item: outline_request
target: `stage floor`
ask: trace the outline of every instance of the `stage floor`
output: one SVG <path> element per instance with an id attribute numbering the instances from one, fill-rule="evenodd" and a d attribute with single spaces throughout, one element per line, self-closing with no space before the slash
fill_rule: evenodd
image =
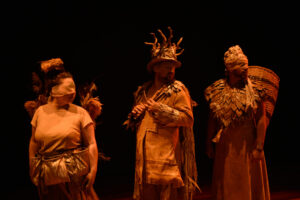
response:
<path id="1" fill-rule="evenodd" d="M 271 200 L 300 200 L 300 191 L 292 190 L 285 190 L 283 191 L 277 191 L 271 192 Z M 131 194 L 127 193 L 128 194 L 109 195 L 107 195 L 101 196 L 103 195 L 99 194 L 100 198 L 100 200 L 132 200 Z M 211 194 L 208 192 L 205 191 L 200 194 L 195 194 L 193 200 L 211 200 Z"/>
<path id="2" fill-rule="evenodd" d="M 104 187 L 100 188 L 100 187 L 95 188 L 95 189 L 98 194 L 100 198 L 100 200 L 132 200 L 132 192 L 130 188 L 129 190 L 129 185 L 122 185 L 121 187 L 116 185 L 117 186 L 110 189 Z M 300 200 L 300 190 L 298 189 L 281 189 L 279 188 L 275 190 L 277 191 L 271 191 L 271 200 Z M 37 193 L 37 191 L 32 187 L 28 188 L 26 188 L 18 189 L 18 191 L 10 192 L 9 193 L 6 199 L 15 200 L 23 199 L 34 200 L 38 200 Z M 202 187 L 202 193 L 196 193 L 193 200 L 211 200 L 211 196 L 210 189 L 209 187 Z"/>

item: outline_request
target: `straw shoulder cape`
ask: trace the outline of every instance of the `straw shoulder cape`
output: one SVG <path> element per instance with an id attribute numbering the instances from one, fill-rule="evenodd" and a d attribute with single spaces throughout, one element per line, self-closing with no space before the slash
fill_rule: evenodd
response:
<path id="1" fill-rule="evenodd" d="M 265 94 L 264 89 L 254 84 L 250 84 L 250 79 L 244 88 L 231 88 L 227 83 L 227 79 L 221 79 L 216 81 L 205 90 L 205 97 L 209 104 L 209 106 L 214 116 L 224 127 L 228 127 L 231 123 L 237 120 L 240 120 L 245 117 L 250 108 L 255 111 L 257 108 L 257 104 L 264 98 Z"/>
<path id="2" fill-rule="evenodd" d="M 206 100 L 209 104 L 209 106 L 214 117 L 219 121 L 221 125 L 223 130 L 233 123 L 232 122 L 240 121 L 250 116 L 248 115 L 251 107 L 254 112 L 257 108 L 257 104 L 262 101 L 266 102 L 265 103 L 266 109 L 266 115 L 269 123 L 272 116 L 277 98 L 279 86 L 279 77 L 271 70 L 267 68 L 259 66 L 249 66 L 248 83 L 245 88 L 240 89 L 234 88 L 230 88 L 227 83 L 226 79 L 221 79 L 214 82 L 214 83 L 207 87 L 204 93 Z"/>

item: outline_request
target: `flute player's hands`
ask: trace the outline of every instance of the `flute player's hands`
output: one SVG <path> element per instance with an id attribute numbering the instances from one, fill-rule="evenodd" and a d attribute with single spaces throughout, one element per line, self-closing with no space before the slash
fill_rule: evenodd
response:
<path id="1" fill-rule="evenodd" d="M 149 99 L 146 104 L 146 106 L 149 112 L 153 112 L 151 113 L 159 111 L 160 107 L 160 103 L 155 102 L 153 99 Z"/>
<path id="2" fill-rule="evenodd" d="M 134 119 L 138 118 L 147 108 L 145 104 L 138 104 L 140 105 L 136 105 L 132 110 L 131 113 Z"/>

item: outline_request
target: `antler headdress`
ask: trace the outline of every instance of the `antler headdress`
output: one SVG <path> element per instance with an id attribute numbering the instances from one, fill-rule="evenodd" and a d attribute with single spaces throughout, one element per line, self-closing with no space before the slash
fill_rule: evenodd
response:
<path id="1" fill-rule="evenodd" d="M 166 37 L 160 29 L 158 29 L 158 31 L 164 40 L 160 44 L 155 34 L 156 33 L 149 33 L 154 36 L 154 41 L 153 43 L 147 42 L 145 42 L 145 44 L 150 45 L 152 45 L 152 51 L 151 49 L 152 58 L 150 62 L 148 63 L 147 68 L 150 72 L 151 71 L 154 64 L 165 61 L 172 61 L 176 64 L 176 68 L 181 66 L 181 62 L 177 60 L 177 56 L 181 55 L 185 49 L 181 49 L 179 46 L 182 41 L 183 37 L 182 36 L 176 44 L 171 42 L 171 41 L 173 37 L 173 30 L 169 27 L 168 27 L 170 34 L 168 40 Z M 178 53 L 176 51 L 180 49 L 182 50 Z"/>

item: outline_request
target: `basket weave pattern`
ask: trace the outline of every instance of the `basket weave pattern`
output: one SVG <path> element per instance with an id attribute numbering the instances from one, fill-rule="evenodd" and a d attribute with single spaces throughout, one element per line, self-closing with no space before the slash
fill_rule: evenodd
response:
<path id="1" fill-rule="evenodd" d="M 277 74 L 276 74 L 271 70 L 267 68 L 259 66 L 249 66 L 248 74 L 251 81 L 258 87 L 264 88 L 266 92 L 266 100 L 265 104 L 266 108 L 267 116 L 270 120 L 273 114 L 278 95 L 279 87 L 279 83 L 280 79 Z"/>

